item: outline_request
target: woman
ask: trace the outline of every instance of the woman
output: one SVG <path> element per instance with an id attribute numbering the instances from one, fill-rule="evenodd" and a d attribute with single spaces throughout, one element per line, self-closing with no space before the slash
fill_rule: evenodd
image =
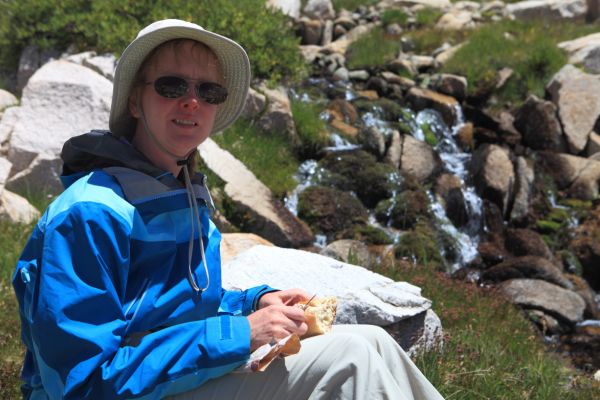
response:
<path id="1" fill-rule="evenodd" d="M 22 376 L 25 399 L 83 399 L 161 398 L 176 395 L 180 398 L 204 398 L 211 395 L 223 398 L 441 398 L 387 333 L 376 327 L 339 327 L 331 334 L 305 340 L 299 354 L 273 363 L 264 373 L 248 374 L 229 373 L 246 361 L 253 350 L 275 338 L 306 332 L 304 313 L 292 304 L 308 299 L 308 294 L 298 289 L 278 291 L 265 285 L 239 292 L 221 289 L 219 246 L 220 235 L 209 217 L 212 203 L 202 175 L 193 172 L 196 149 L 211 133 L 222 130 L 236 119 L 244 104 L 250 80 L 250 66 L 244 50 L 235 42 L 190 23 L 177 20 L 162 20 L 145 27 L 121 55 L 115 74 L 109 131 L 96 131 L 68 140 L 63 149 L 63 182 L 66 189 L 49 207 L 34 230 L 17 265 L 13 283 L 19 301 L 23 339 L 27 349 Z"/>

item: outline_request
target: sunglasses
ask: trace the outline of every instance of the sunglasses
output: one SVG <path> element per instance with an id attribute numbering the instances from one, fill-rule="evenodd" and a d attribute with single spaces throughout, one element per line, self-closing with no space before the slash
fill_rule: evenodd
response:
<path id="1" fill-rule="evenodd" d="M 202 82 L 194 84 L 190 81 L 178 76 L 164 76 L 158 78 L 152 82 L 147 82 L 147 84 L 154 84 L 154 88 L 157 94 L 165 98 L 174 99 L 181 97 L 188 93 L 190 85 L 194 85 L 196 96 L 207 103 L 215 105 L 221 104 L 226 101 L 228 93 L 226 88 L 218 83 L 210 82 Z"/>

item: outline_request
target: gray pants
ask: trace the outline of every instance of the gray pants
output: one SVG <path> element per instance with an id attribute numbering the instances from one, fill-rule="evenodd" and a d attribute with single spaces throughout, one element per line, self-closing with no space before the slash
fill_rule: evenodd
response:
<path id="1" fill-rule="evenodd" d="M 415 399 L 444 399 L 418 369 L 397 343 L 380 327 L 368 325 L 336 325 L 331 333 L 303 340 L 301 349 L 298 354 L 273 361 L 264 372 L 238 374 L 232 373 L 207 382 L 199 388 L 170 398 L 174 400 L 211 399 L 280 399 L 284 400 L 299 399 L 388 399 L 392 400 Z"/>

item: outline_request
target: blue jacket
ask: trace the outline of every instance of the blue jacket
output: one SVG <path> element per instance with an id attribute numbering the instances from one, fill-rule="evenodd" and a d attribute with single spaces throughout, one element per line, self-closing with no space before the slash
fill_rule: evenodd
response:
<path id="1" fill-rule="evenodd" d="M 192 290 L 187 275 L 189 242 L 192 225 L 186 190 L 173 175 L 157 169 L 128 143 L 105 132 L 95 131 L 69 140 L 63 149 L 65 191 L 50 205 L 35 228 L 17 264 L 13 284 L 19 303 L 26 354 L 22 377 L 25 382 L 22 389 L 27 399 L 115 399 L 134 398 L 155 399 L 192 389 L 210 379 L 228 373 L 248 359 L 250 344 L 250 329 L 246 316 L 254 310 L 259 297 L 273 288 L 262 286 L 243 291 L 224 291 L 221 286 L 219 245 L 220 234 L 209 218 L 209 206 L 201 174 L 194 178 L 194 189 L 199 206 L 202 233 L 210 280 L 210 287 L 201 295 Z M 197 244 L 192 259 L 194 281 L 201 287 L 206 286 L 207 279 Z"/>

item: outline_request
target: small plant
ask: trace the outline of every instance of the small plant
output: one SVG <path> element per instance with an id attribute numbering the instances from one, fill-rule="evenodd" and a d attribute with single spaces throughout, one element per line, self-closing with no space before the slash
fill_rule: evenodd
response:
<path id="1" fill-rule="evenodd" d="M 320 107 L 317 103 L 298 100 L 292 100 L 291 106 L 294 122 L 300 140 L 298 152 L 301 159 L 315 159 L 318 151 L 329 144 L 329 134 L 326 128 L 326 124 L 324 120 L 320 118 Z"/>
<path id="2" fill-rule="evenodd" d="M 394 59 L 398 54 L 400 50 L 400 42 L 395 38 L 387 38 L 382 28 L 379 26 L 374 28 L 366 35 L 351 44 L 347 51 L 347 65 L 349 69 L 357 69 L 375 67 L 386 63 Z M 377 45 L 372 44 L 377 43 Z"/>
<path id="3" fill-rule="evenodd" d="M 406 25 L 409 18 L 409 15 L 405 11 L 398 9 L 391 9 L 381 12 L 381 21 L 384 26 L 390 25 L 396 23 L 402 26 Z"/>
<path id="4" fill-rule="evenodd" d="M 425 8 L 418 11 L 415 16 L 416 24 L 419 26 L 433 26 L 437 21 L 443 14 L 440 10 L 432 8 Z"/>
<path id="5" fill-rule="evenodd" d="M 261 133 L 248 121 L 240 119 L 231 127 L 227 129 L 221 134 L 213 137 L 220 146 L 229 151 L 254 173 L 258 179 L 271 189 L 275 196 L 282 198 L 289 192 L 293 190 L 297 184 L 294 176 L 297 171 L 299 164 L 295 157 L 288 141 L 283 135 Z"/>

